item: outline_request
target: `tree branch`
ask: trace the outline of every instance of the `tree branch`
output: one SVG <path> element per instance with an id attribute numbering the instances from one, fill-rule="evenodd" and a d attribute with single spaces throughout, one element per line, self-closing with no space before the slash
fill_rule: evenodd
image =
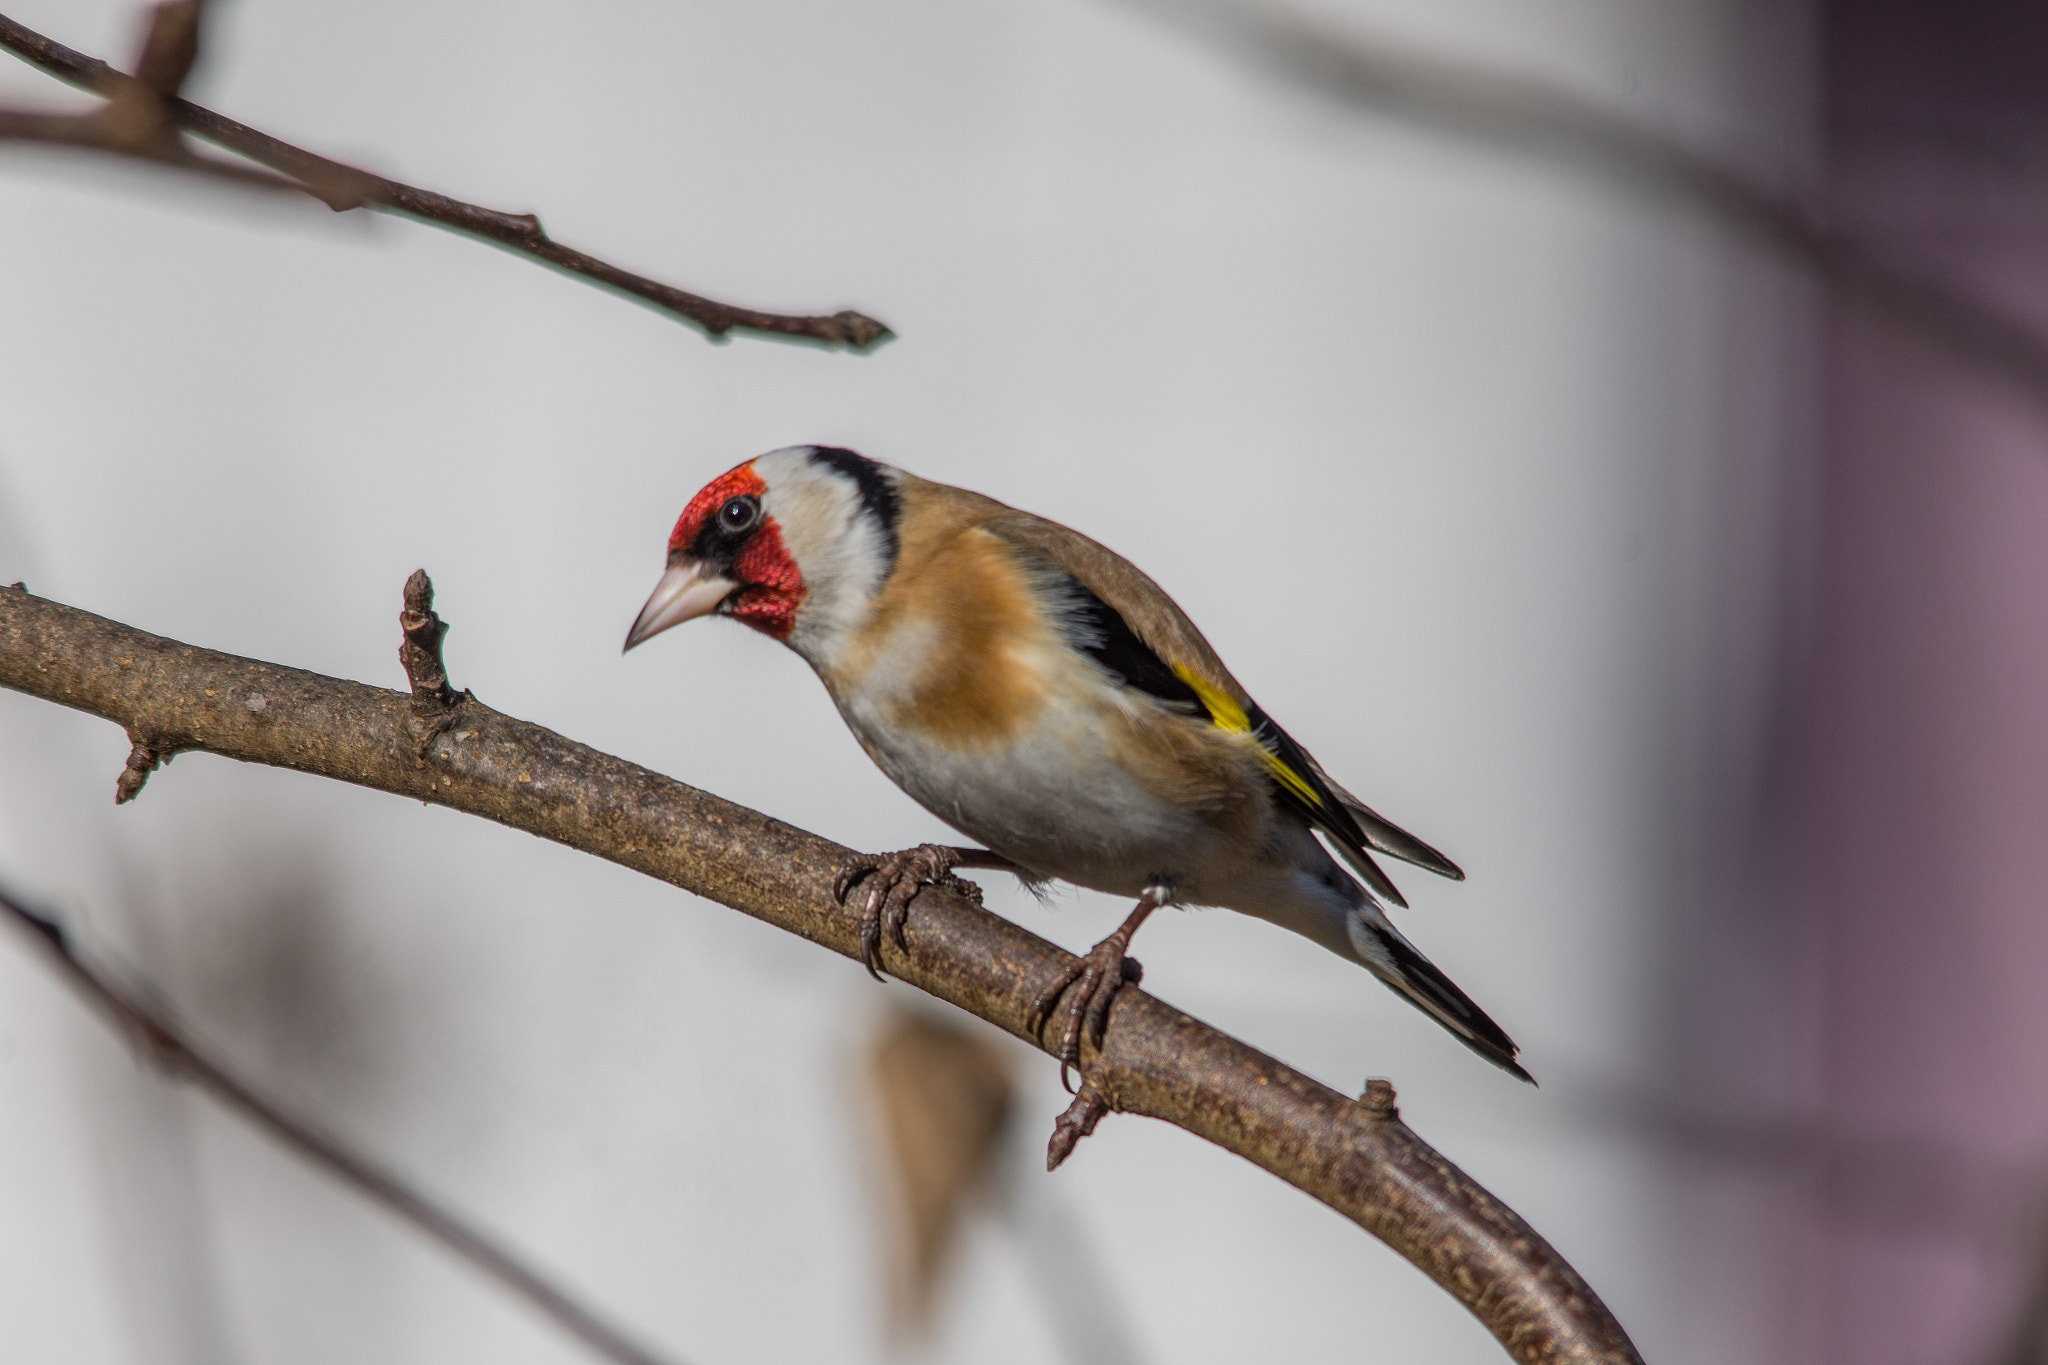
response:
<path id="1" fill-rule="evenodd" d="M 106 103 L 88 114 L 66 116 L 0 109 L 0 141 L 36 142 L 98 151 L 166 165 L 194 174 L 252 188 L 297 193 L 305 188 L 290 179 L 196 154 L 180 136 L 171 105 L 198 55 L 204 0 L 170 0 L 155 7 L 133 77 L 109 71 L 105 87 Z"/>
<path id="2" fill-rule="evenodd" d="M 0 916 L 24 930 L 41 955 L 76 992 L 129 1035 L 170 1075 L 188 1079 L 321 1169 L 402 1219 L 533 1307 L 570 1335 L 615 1365 L 665 1365 L 661 1358 L 649 1353 L 513 1255 L 403 1181 L 267 1101 L 184 1037 L 177 1027 L 84 961 L 58 921 L 32 912 L 0 888 Z"/>
<path id="3" fill-rule="evenodd" d="M 466 695 L 448 707 L 452 722 L 421 747 L 414 725 L 414 696 L 180 644 L 13 589 L 0 591 L 0 685 L 94 714 L 150 737 L 157 753 L 193 750 L 308 772 L 467 812 L 595 855 L 724 904 L 857 960 L 858 916 L 835 901 L 830 888 L 851 851 L 748 809 L 497 712 Z M 1115 1110 L 1160 1118 L 1248 1159 L 1363 1226 L 1417 1266 L 1477 1315 L 1517 1360 L 1536 1365 L 1641 1365 L 1625 1333 L 1578 1274 L 1522 1220 L 1400 1122 L 1389 1084 L 1376 1081 L 1361 1102 L 1346 1097 L 1130 986 L 1116 995 L 1103 1048 L 1083 1050 L 1083 1077 Z M 1071 959 L 1063 951 L 943 887 L 926 887 L 913 903 L 907 951 L 884 941 L 885 964 L 895 976 L 1039 1046 L 1026 1023 L 1040 986 Z"/>
<path id="4" fill-rule="evenodd" d="M 172 135 L 156 141 L 154 151 L 108 139 L 83 125 L 109 112 L 105 109 L 73 120 L 24 113 L 0 113 L 0 138 L 94 147 L 163 162 L 211 176 L 303 192 L 339 211 L 363 208 L 405 216 L 486 241 L 639 300 L 700 328 L 715 340 L 736 329 L 864 352 L 894 335 L 886 325 L 851 309 L 830 315 L 796 315 L 767 312 L 726 304 L 641 276 L 550 239 L 536 216 L 493 210 L 388 179 L 311 153 L 175 96 L 174 89 L 191 63 L 172 43 L 172 36 L 186 36 L 197 54 L 196 14 L 189 35 L 155 36 L 167 26 L 164 12 L 181 9 L 189 0 L 161 7 L 138 72 L 144 79 L 129 76 L 0 15 L 0 46 L 61 80 L 120 103 L 126 92 L 153 90 L 146 80 L 174 79 L 172 90 L 157 93 Z M 175 134 L 181 128 L 281 174 L 284 179 L 193 154 Z"/>
<path id="5" fill-rule="evenodd" d="M 1694 209 L 1804 268 L 1836 296 L 1931 343 L 1954 358 L 2009 381 L 2041 404 L 2048 404 L 2048 338 L 2028 322 L 1927 274 L 1880 258 L 1841 230 L 1816 205 L 1798 196 L 1773 192 L 1719 161 L 1543 82 L 1423 52 L 1327 22 L 1275 0 L 1124 0 L 1181 27 L 1189 28 L 1286 78 L 1346 105 L 1505 147 L 1571 160 Z"/>

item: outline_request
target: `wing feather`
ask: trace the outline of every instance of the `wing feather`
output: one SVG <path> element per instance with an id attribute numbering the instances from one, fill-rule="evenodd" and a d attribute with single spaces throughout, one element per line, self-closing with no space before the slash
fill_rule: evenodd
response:
<path id="1" fill-rule="evenodd" d="M 1359 826 L 1368 844 L 1375 850 L 1453 880 L 1465 881 L 1465 872 L 1441 851 L 1381 816 L 1332 779 L 1316 764 L 1317 773 Z"/>
<path id="2" fill-rule="evenodd" d="M 1378 816 L 1330 780 L 1313 758 L 1252 701 L 1199 631 L 1164 590 L 1127 561 L 1076 531 L 1025 513 L 1009 512 L 982 522 L 985 529 L 1045 564 L 1069 581 L 1068 636 L 1110 673 L 1172 708 L 1255 738 L 1277 798 L 1326 836 L 1337 853 L 1377 895 L 1403 908 L 1408 903 L 1368 851 L 1373 848 L 1452 877 L 1464 875 L 1442 854 Z"/>

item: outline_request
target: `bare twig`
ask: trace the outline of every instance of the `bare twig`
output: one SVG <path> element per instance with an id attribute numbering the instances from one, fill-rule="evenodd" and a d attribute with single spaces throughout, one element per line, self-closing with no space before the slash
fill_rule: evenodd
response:
<path id="1" fill-rule="evenodd" d="M 173 98 L 179 94 L 200 53 L 202 24 L 207 0 L 165 0 L 154 7 L 151 22 L 133 75 L 139 83 L 161 98 Z"/>
<path id="2" fill-rule="evenodd" d="M 169 747 L 296 769 L 479 815 L 615 862 L 739 910 L 858 960 L 859 916 L 836 902 L 831 887 L 851 851 L 768 817 L 497 712 L 468 695 L 454 704 L 455 721 L 416 759 L 409 695 L 172 642 L 17 590 L 0 591 L 0 685 L 102 716 Z M 1519 1217 L 1413 1133 L 1393 1110 L 1390 1089 L 1361 1105 L 1132 987 L 1117 993 L 1102 1048 L 1083 1044 L 1083 1075 L 1113 1110 L 1160 1118 L 1243 1156 L 1363 1226 L 1424 1271 L 1475 1314 L 1519 1361 L 1540 1365 L 1640 1362 L 1624 1331 L 1575 1271 Z M 1027 1021 L 1041 986 L 1072 960 L 1065 952 L 944 887 L 925 887 L 913 902 L 908 947 L 882 946 L 889 973 L 1045 1049 Z"/>
<path id="3" fill-rule="evenodd" d="M 35 142 L 93 150 L 167 165 L 195 174 L 253 188 L 298 193 L 305 188 L 292 180 L 198 154 L 180 136 L 172 103 L 198 55 L 204 0 L 171 0 L 155 7 L 133 77 L 109 71 L 104 88 L 107 103 L 83 115 L 64 116 L 0 109 L 0 140 Z"/>
<path id="4" fill-rule="evenodd" d="M 297 194 L 304 188 L 292 181 L 243 166 L 199 155 L 179 141 L 133 140 L 113 117 L 113 105 L 84 115 L 60 116 L 0 108 L 0 142 L 24 142 L 70 147 L 168 166 L 200 177 L 242 187 Z"/>
<path id="5" fill-rule="evenodd" d="M 398 653 L 412 688 L 411 717 L 417 763 L 425 765 L 425 753 L 434 740 L 457 722 L 456 703 L 464 698 L 449 685 L 442 656 L 443 639 L 449 627 L 432 609 L 433 587 L 424 569 L 414 571 L 405 584 L 399 620 L 403 642 Z"/>
<path id="6" fill-rule="evenodd" d="M 26 931 L 53 968 L 86 1000 L 127 1033 L 169 1074 L 191 1081 L 321 1169 L 402 1219 L 515 1295 L 600 1356 L 619 1365 L 663 1365 L 663 1359 L 645 1350 L 522 1261 L 397 1177 L 270 1102 L 188 1040 L 177 1026 L 87 962 L 55 919 L 34 913 L 0 888 L 0 916 Z"/>
<path id="7" fill-rule="evenodd" d="M 1071 1156 L 1079 1142 L 1092 1135 L 1101 1120 L 1115 1109 L 1111 1099 L 1085 1079 L 1079 1085 L 1067 1109 L 1056 1119 L 1052 1136 L 1048 1144 L 1046 1167 L 1048 1172 L 1056 1170 Z"/>
<path id="8" fill-rule="evenodd" d="M 324 158 L 167 93 L 159 98 L 176 126 L 282 174 L 284 179 L 194 155 L 173 137 L 182 157 L 169 152 L 160 138 L 154 154 L 81 134 L 76 127 L 64 136 L 66 121 L 28 114 L 0 114 L 0 137 L 96 147 L 178 164 L 211 175 L 303 191 L 338 211 L 363 208 L 405 216 L 492 243 L 641 301 L 698 327 L 713 339 L 740 330 L 862 351 L 894 336 L 884 324 L 850 309 L 831 315 L 778 314 L 721 303 L 633 273 L 550 239 L 536 216 L 489 209 L 398 182 Z M 0 47 L 66 82 L 101 95 L 117 105 L 127 89 L 150 90 L 148 85 L 0 15 Z M 161 80 L 176 72 L 170 38 L 145 50 L 158 54 L 139 66 Z M 89 121 L 107 113 L 103 110 L 82 117 Z"/>
<path id="9" fill-rule="evenodd" d="M 403 642 L 398 655 L 412 688 L 413 708 L 416 714 L 448 711 L 459 698 L 448 681 L 441 650 L 448 625 L 432 610 L 433 586 L 424 569 L 413 572 L 404 586 L 402 611 L 399 618 Z"/>
<path id="10" fill-rule="evenodd" d="M 141 738 L 131 738 L 131 752 L 117 780 L 115 801 L 117 805 L 132 801 L 140 794 L 150 774 L 169 757 Z"/>
<path id="11" fill-rule="evenodd" d="M 1571 94 L 1534 80 L 1414 50 L 1347 26 L 1341 28 L 1269 0 L 1125 0 L 1345 104 L 1518 150 L 1530 150 L 1573 160 L 1694 208 L 1808 269 L 1839 297 L 1930 341 L 1953 356 L 2005 379 L 2048 404 L 2048 339 L 2026 323 L 1933 278 L 1878 258 L 1831 223 L 1816 205 L 1765 188 L 1729 167 Z"/>

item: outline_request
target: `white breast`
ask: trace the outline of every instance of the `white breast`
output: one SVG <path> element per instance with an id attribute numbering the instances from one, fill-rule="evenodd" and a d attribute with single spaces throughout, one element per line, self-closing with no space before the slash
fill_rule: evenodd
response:
<path id="1" fill-rule="evenodd" d="M 1103 891 L 1134 896 L 1156 876 L 1186 879 L 1209 843 L 1202 820 L 1160 799 L 1110 759 L 1124 699 L 1084 661 L 1055 648 L 1023 648 L 1009 665 L 1032 673 L 1045 703 L 1019 732 L 1002 745 L 961 747 L 937 742 L 916 723 L 915 690 L 928 651 L 941 645 L 921 622 L 899 626 L 858 683 L 833 693 L 847 724 L 879 767 L 913 799 L 960 832 L 1039 874 Z"/>

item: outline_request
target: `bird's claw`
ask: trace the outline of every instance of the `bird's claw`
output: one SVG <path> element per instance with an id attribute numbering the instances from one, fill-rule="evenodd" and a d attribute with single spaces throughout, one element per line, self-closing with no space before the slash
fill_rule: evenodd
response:
<path id="1" fill-rule="evenodd" d="M 1142 978 L 1142 964 L 1124 955 L 1121 944 L 1107 939 L 1085 955 L 1074 959 L 1041 991 L 1028 1018 L 1028 1025 L 1035 1034 L 1052 1019 L 1056 1006 L 1064 1021 L 1057 1055 L 1062 1064 L 1061 1083 L 1073 1094 L 1067 1075 L 1068 1067 L 1080 1067 L 1080 1046 L 1084 1033 L 1091 1046 L 1099 1049 L 1105 1036 L 1108 1012 L 1118 990 L 1125 984 L 1137 984 Z"/>
<path id="2" fill-rule="evenodd" d="M 886 854 L 863 854 L 850 858 L 833 881 L 834 898 L 843 905 L 863 879 L 869 885 L 860 909 L 859 940 L 862 963 L 877 981 L 885 980 L 881 970 L 880 952 L 884 935 L 899 949 L 907 950 L 906 927 L 910 905 L 925 885 L 957 881 L 952 874 L 960 858 L 956 850 L 928 843 L 914 848 Z"/>
<path id="3" fill-rule="evenodd" d="M 1118 990 L 1125 984 L 1136 984 L 1142 980 L 1143 967 L 1136 959 L 1120 955 L 1113 979 L 1093 992 L 1088 1003 L 1083 1026 L 1092 1046 L 1099 1050 L 1106 1034 L 1107 1014 Z"/>

